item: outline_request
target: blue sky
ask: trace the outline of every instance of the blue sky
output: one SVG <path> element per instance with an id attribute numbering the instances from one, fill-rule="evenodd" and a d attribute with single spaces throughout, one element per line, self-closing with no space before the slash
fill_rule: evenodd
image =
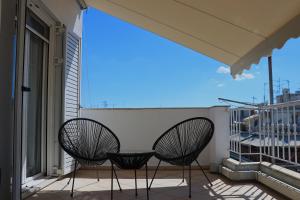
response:
<path id="1" fill-rule="evenodd" d="M 88 9 L 84 14 L 83 42 L 81 103 L 83 107 L 197 107 L 219 105 L 218 97 L 251 102 L 255 96 L 255 102 L 263 102 L 264 92 L 264 83 L 268 82 L 267 59 L 262 57 L 260 64 L 255 65 L 236 80 L 232 78 L 226 65 L 199 53 L 109 15 L 94 9 Z M 273 74 L 275 82 L 274 86 L 275 94 L 278 89 L 278 81 L 280 77 L 281 87 L 287 87 L 287 79 L 289 81 L 292 92 L 300 88 L 299 74 L 300 70 L 300 39 L 290 39 L 282 49 L 273 51 Z M 265 93 L 268 99 L 268 91 L 266 87 Z"/>

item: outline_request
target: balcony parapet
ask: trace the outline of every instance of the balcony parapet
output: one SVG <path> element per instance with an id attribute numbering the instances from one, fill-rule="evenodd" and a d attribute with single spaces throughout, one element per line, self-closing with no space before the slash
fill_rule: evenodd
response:
<path id="1" fill-rule="evenodd" d="M 257 181 L 269 187 L 287 197 L 291 199 L 299 199 L 300 193 L 300 173 L 295 172 L 286 168 L 266 162 L 240 162 L 230 158 L 223 160 L 223 164 L 220 167 L 220 173 L 232 180 L 237 181 Z"/>

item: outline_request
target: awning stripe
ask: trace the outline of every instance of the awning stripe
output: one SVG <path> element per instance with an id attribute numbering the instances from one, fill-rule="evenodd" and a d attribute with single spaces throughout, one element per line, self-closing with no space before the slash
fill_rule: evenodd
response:
<path id="1" fill-rule="evenodd" d="M 201 12 L 212 17 L 221 21 L 227 23 L 231 25 L 239 28 L 250 33 L 258 36 L 264 38 L 265 38 L 267 37 L 257 32 L 251 30 L 246 27 L 241 26 L 224 19 L 221 18 L 205 11 L 198 8 L 196 8 L 190 5 L 185 3 L 178 0 L 173 0 L 176 2 L 192 9 L 194 9 L 198 11 L 199 12 Z"/>
<path id="2" fill-rule="evenodd" d="M 231 54 L 232 55 L 236 57 L 241 57 L 233 52 L 229 51 L 228 50 L 214 44 L 201 38 L 189 33 L 185 31 L 170 25 L 158 20 L 153 18 L 154 17 L 148 16 L 142 13 L 124 6 L 124 5 L 119 4 L 115 2 L 110 2 L 115 5 L 121 7 L 127 10 L 137 14 L 138 15 L 142 16 L 150 20 L 155 22 L 172 29 L 178 32 L 180 32 L 191 37 L 196 39 L 209 45 L 223 51 L 225 53 Z"/>
<path id="3" fill-rule="evenodd" d="M 275 49 L 281 49 L 287 41 L 291 38 L 296 38 L 300 36 L 300 15 L 298 15 L 285 25 L 274 33 L 269 37 L 262 42 L 257 45 L 256 47 L 249 51 L 246 55 L 242 57 L 235 63 L 231 66 L 231 72 L 232 76 L 236 76 L 234 75 L 239 74 L 245 69 L 250 69 L 251 64 L 258 64 L 260 60 L 262 57 L 266 57 L 272 55 L 272 51 Z"/>
<path id="4" fill-rule="evenodd" d="M 122 0 L 84 0 L 88 6 L 94 7 L 107 13 L 178 43 L 219 61 L 231 67 L 231 73 L 233 76 L 240 73 L 245 69 L 249 69 L 252 64 L 257 64 L 262 57 L 270 55 L 273 49 L 282 47 L 289 38 L 295 38 L 300 36 L 300 1 L 292 0 L 253 0 L 249 1 L 231 0 L 222 1 L 218 0 Z"/>

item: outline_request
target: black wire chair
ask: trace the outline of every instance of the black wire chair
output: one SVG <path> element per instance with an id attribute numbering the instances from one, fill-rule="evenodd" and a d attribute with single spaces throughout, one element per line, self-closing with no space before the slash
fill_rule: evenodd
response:
<path id="1" fill-rule="evenodd" d="M 59 143 L 63 150 L 75 159 L 75 167 L 73 173 L 73 179 L 71 197 L 73 197 L 73 193 L 75 177 L 77 167 L 79 163 L 86 166 L 96 166 L 101 165 L 108 159 L 107 154 L 109 152 L 116 153 L 120 151 L 120 143 L 117 137 L 109 128 L 102 124 L 94 120 L 83 118 L 77 118 L 66 121 L 60 128 L 58 137 Z M 115 171 L 114 171 L 120 190 L 121 188 Z M 97 169 L 97 178 L 99 182 L 99 175 Z M 70 182 L 72 177 L 69 178 L 68 185 Z"/>
<path id="2" fill-rule="evenodd" d="M 202 151 L 208 144 L 212 137 L 214 132 L 214 125 L 212 121 L 206 118 L 202 117 L 197 117 L 195 118 L 187 119 L 175 125 L 169 129 L 158 138 L 155 142 L 152 149 L 155 151 L 155 156 L 159 161 L 149 187 L 150 189 L 159 167 L 162 160 L 173 165 L 182 166 L 183 171 L 182 172 L 183 177 L 182 181 L 184 181 L 184 167 L 189 165 L 189 197 L 191 197 L 191 165 L 195 160 L 198 165 L 211 186 L 211 182 L 208 178 L 203 169 L 197 160 L 198 156 Z"/>

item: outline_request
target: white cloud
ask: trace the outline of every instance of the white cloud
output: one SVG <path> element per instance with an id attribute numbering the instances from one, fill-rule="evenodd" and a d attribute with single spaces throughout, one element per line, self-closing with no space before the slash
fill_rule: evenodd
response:
<path id="1" fill-rule="evenodd" d="M 216 72 L 218 73 L 225 74 L 229 74 L 230 72 L 230 68 L 228 67 L 220 66 L 217 70 Z"/>
<path id="2" fill-rule="evenodd" d="M 255 77 L 253 74 L 249 73 L 243 73 L 239 75 L 236 75 L 236 77 L 234 79 L 238 81 L 244 80 L 247 79 L 254 79 Z"/>
<path id="3" fill-rule="evenodd" d="M 244 73 L 235 76 L 234 80 L 240 81 L 243 80 L 250 79 L 254 79 L 255 77 L 252 73 L 248 73 L 242 72 Z M 217 70 L 216 72 L 220 74 L 230 74 L 230 67 L 226 66 L 220 66 Z M 221 83 L 218 83 L 217 85 L 218 87 L 222 87 L 225 85 Z"/>
<path id="4" fill-rule="evenodd" d="M 218 82 L 217 87 L 223 87 L 225 85 L 223 83 L 219 83 Z"/>

